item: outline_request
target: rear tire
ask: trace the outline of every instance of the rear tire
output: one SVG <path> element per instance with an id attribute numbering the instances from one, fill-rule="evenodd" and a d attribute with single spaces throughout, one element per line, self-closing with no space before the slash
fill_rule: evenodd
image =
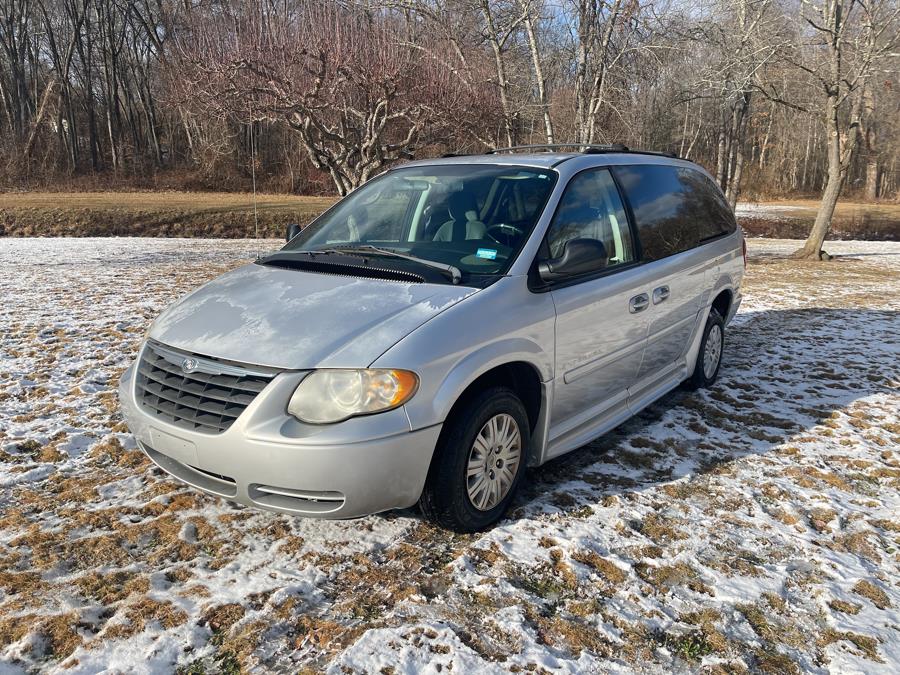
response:
<path id="1" fill-rule="evenodd" d="M 725 332 L 724 319 L 714 307 L 710 312 L 705 326 L 694 370 L 690 378 L 685 381 L 685 386 L 689 389 L 693 390 L 710 387 L 717 378 L 720 367 L 725 344 Z"/>
<path id="2" fill-rule="evenodd" d="M 472 397 L 448 418 L 441 433 L 419 505 L 427 518 L 442 527 L 459 532 L 472 532 L 484 529 L 501 518 L 511 503 L 524 475 L 530 441 L 530 429 L 525 408 L 516 394 L 505 387 L 492 387 Z"/>

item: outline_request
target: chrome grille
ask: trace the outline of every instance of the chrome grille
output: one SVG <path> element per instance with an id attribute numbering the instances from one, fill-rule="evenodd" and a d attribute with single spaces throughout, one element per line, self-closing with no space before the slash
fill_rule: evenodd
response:
<path id="1" fill-rule="evenodd" d="M 164 421 L 186 429 L 210 433 L 221 433 L 228 429 L 236 419 L 273 378 L 276 372 L 221 361 L 184 352 L 148 340 L 139 363 L 136 381 L 137 398 L 144 408 Z M 192 360 L 193 372 L 184 372 L 181 364 L 187 359 Z"/>

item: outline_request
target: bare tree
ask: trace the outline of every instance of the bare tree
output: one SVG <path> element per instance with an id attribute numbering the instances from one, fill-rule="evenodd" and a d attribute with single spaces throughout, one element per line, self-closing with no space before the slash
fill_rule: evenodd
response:
<path id="1" fill-rule="evenodd" d="M 827 178 L 815 222 L 803 247 L 794 253 L 797 258 L 818 260 L 824 257 L 822 246 L 829 231 L 837 202 L 853 160 L 860 136 L 864 91 L 877 63 L 890 52 L 897 40 L 897 33 L 888 33 L 900 14 L 900 8 L 890 0 L 803 0 L 802 20 L 805 26 L 798 32 L 801 40 L 812 40 L 812 48 L 798 48 L 792 62 L 819 86 L 818 112 L 825 126 L 827 154 Z M 786 98 L 779 98 L 783 102 L 792 105 Z"/>
<path id="2" fill-rule="evenodd" d="M 621 142 L 633 147 L 679 152 L 711 169 L 733 204 L 744 192 L 760 196 L 826 196 L 819 216 L 829 223 L 838 184 L 868 199 L 893 197 L 900 188 L 900 116 L 896 0 L 321 0 L 217 0 L 207 3 L 149 0 L 0 0 L 0 180 L 51 183 L 90 173 L 125 186 L 166 171 L 168 184 L 247 188 L 253 166 L 267 189 L 346 191 L 404 157 L 475 151 L 516 142 Z"/>
<path id="3" fill-rule="evenodd" d="M 527 13 L 516 3 L 502 3 L 489 0 L 476 0 L 484 21 L 484 36 L 493 53 L 496 71 L 496 84 L 499 94 L 504 130 L 505 145 L 512 146 L 518 144 L 519 132 L 520 111 L 514 99 L 507 61 L 509 46 L 520 27 L 526 21 Z"/>
<path id="4" fill-rule="evenodd" d="M 543 3 L 538 0 L 518 0 L 522 13 L 523 20 L 533 71 L 537 97 L 537 104 L 540 108 L 543 120 L 546 142 L 550 144 L 555 143 L 555 138 L 547 89 L 547 81 L 544 73 L 543 56 L 538 36 L 538 26 L 541 19 L 540 13 L 543 8 Z"/>
<path id="5" fill-rule="evenodd" d="M 691 10 L 699 15 L 689 16 L 685 38 L 691 41 L 705 58 L 701 60 L 696 79 L 687 94 L 688 99 L 695 96 L 712 99 L 718 111 L 714 176 L 733 208 L 736 204 L 740 191 L 746 157 L 748 128 L 752 110 L 753 92 L 764 78 L 766 67 L 780 51 L 784 36 L 779 34 L 776 14 L 773 10 L 773 0 L 738 0 L 730 1 L 714 0 Z"/>
<path id="6" fill-rule="evenodd" d="M 575 102 L 575 140 L 580 143 L 593 143 L 596 135 L 597 116 L 605 98 L 608 72 L 623 51 L 614 49 L 613 35 L 619 29 L 628 26 L 631 16 L 623 11 L 625 0 L 577 0 L 575 23 L 576 46 L 574 82 Z M 630 7 L 635 8 L 637 3 L 631 3 Z"/>
<path id="7" fill-rule="evenodd" d="M 211 112 L 236 119 L 283 120 L 298 134 L 312 164 L 330 175 L 340 195 L 345 194 L 394 161 L 411 154 L 416 144 L 425 141 L 425 132 L 436 133 L 444 117 L 458 101 L 458 93 L 445 73 L 394 40 L 389 19 L 373 17 L 334 4 L 301 3 L 292 11 L 285 11 L 261 3 L 238 3 L 212 15 L 197 13 L 189 38 L 180 43 L 179 72 L 185 74 L 183 94 L 205 106 Z"/>

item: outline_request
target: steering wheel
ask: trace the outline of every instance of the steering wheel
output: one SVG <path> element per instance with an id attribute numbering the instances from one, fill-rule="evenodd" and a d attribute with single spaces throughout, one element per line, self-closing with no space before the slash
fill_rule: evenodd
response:
<path id="1" fill-rule="evenodd" d="M 504 245 L 510 245 L 509 243 L 511 238 L 524 236 L 524 232 L 522 229 L 512 225 L 500 223 L 490 226 L 486 231 L 486 235 L 498 243 Z M 506 241 L 500 240 L 497 236 L 506 238 Z"/>

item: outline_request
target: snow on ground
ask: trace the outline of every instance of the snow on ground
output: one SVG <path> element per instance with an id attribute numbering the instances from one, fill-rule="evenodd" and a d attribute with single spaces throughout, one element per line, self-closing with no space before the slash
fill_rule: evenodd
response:
<path id="1" fill-rule="evenodd" d="M 746 202 L 742 202 L 735 205 L 735 216 L 740 217 L 754 215 L 768 215 L 801 211 L 808 211 L 810 207 L 802 205 L 792 205 Z"/>
<path id="2" fill-rule="evenodd" d="M 451 672 L 774 672 L 895 673 L 900 662 L 900 243 L 834 242 L 827 247 L 837 260 L 826 264 L 791 263 L 782 259 L 798 242 L 752 241 L 744 305 L 731 329 L 719 383 L 711 391 L 672 393 L 614 432 L 533 472 L 510 517 L 486 534 L 450 535 L 422 522 L 415 511 L 330 523 L 257 512 L 194 492 L 165 477 L 138 453 L 117 411 L 115 385 L 151 319 L 175 297 L 254 254 L 249 241 L 118 239 L 0 239 L 0 672 L 234 672 L 248 670 L 410 673 Z"/>

